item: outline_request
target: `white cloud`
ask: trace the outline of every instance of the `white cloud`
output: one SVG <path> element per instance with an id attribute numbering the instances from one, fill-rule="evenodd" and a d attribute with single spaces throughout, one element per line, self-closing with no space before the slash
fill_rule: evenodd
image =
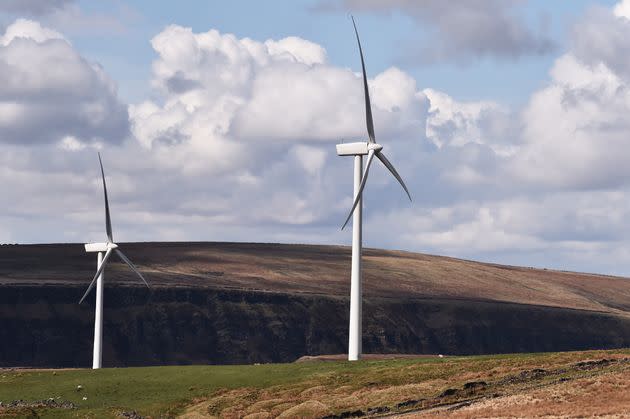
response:
<path id="1" fill-rule="evenodd" d="M 158 56 L 153 65 L 153 85 L 161 99 L 130 106 L 132 132 L 160 168 L 185 176 L 188 183 L 211 177 L 212 183 L 203 187 L 226 205 L 233 217 L 228 221 L 236 229 L 243 225 L 284 225 L 283 229 L 273 229 L 275 235 L 287 237 L 286 228 L 321 223 L 333 216 L 340 218 L 347 209 L 343 202 L 351 195 L 351 176 L 340 177 L 338 173 L 351 174 L 352 161 L 335 157 L 334 144 L 342 139 L 366 138 L 361 74 L 328 64 L 324 47 L 296 37 L 260 42 L 246 38 L 242 39 L 213 30 L 198 34 L 187 28 L 171 25 L 153 38 L 152 44 Z M 424 123 L 428 106 L 427 100 L 410 76 L 395 68 L 390 68 L 370 81 L 378 136 L 389 146 L 409 138 L 418 146 L 424 141 Z M 199 197 L 184 196 L 180 205 L 190 209 Z M 381 178 L 379 188 L 386 185 Z M 398 165 L 404 174 L 404 166 Z"/>
<path id="2" fill-rule="evenodd" d="M 602 64 L 618 75 L 626 78 L 630 77 L 630 65 L 625 58 L 630 52 L 630 47 L 627 41 L 627 35 L 630 30 L 630 19 L 621 15 L 622 12 L 612 13 L 610 9 L 599 7 L 592 7 L 584 17 L 575 24 L 571 36 L 571 53 L 581 62 L 587 65 L 595 67 Z M 618 5 L 623 11 L 627 6 L 625 2 Z"/>
<path id="3" fill-rule="evenodd" d="M 268 52 L 272 57 L 284 58 L 290 61 L 303 63 L 310 66 L 314 64 L 324 64 L 326 61 L 326 50 L 321 46 L 309 41 L 296 37 L 291 36 L 283 39 L 279 41 L 269 40 L 265 42 Z"/>
<path id="4" fill-rule="evenodd" d="M 252 85 L 251 98 L 237 114 L 232 128 L 235 134 L 252 140 L 275 141 L 310 140 L 331 142 L 344 137 L 359 137 L 365 131 L 356 123 L 361 117 L 360 89 L 351 90 L 351 86 L 358 86 L 356 77 L 349 71 L 328 67 L 310 67 L 304 64 L 277 64 L 257 71 L 257 76 Z"/>
<path id="5" fill-rule="evenodd" d="M 76 138 L 71 136 L 65 136 L 59 143 L 59 147 L 66 150 L 72 151 L 83 150 L 86 146 L 86 145 Z"/>
<path id="6" fill-rule="evenodd" d="M 455 255 L 466 258 L 502 263 L 615 273 L 626 273 L 627 265 L 618 258 L 630 249 L 627 242 L 630 229 L 625 221 L 630 215 L 630 205 L 626 199 L 628 188 L 614 191 L 597 191 L 586 194 L 581 191 L 570 191 L 522 195 L 518 197 L 481 200 L 464 200 L 445 207 L 428 207 L 416 206 L 412 209 L 391 211 L 367 219 L 365 237 L 387 237 L 387 246 L 406 249 L 421 249 L 429 253 Z"/>
<path id="7" fill-rule="evenodd" d="M 310 175 L 321 170 L 324 161 L 322 149 L 313 147 L 319 142 L 326 142 L 330 151 L 341 138 L 365 138 L 363 101 L 360 76 L 346 69 L 341 69 L 327 64 L 325 49 L 318 45 L 295 37 L 259 42 L 247 38 L 241 39 L 213 30 L 203 33 L 194 33 L 188 28 L 171 25 L 153 38 L 152 44 L 159 57 L 153 64 L 153 85 L 162 96 L 163 104 L 146 102 L 130 106 L 132 130 L 139 142 L 160 157 L 160 165 L 172 168 L 181 167 L 188 173 L 211 173 L 218 176 L 235 171 L 246 172 L 258 180 L 270 174 L 268 161 L 286 161 L 285 167 L 295 161 Z M 375 78 L 373 82 L 375 114 L 379 119 L 378 132 L 384 136 L 411 129 L 422 135 L 426 99 L 416 88 L 414 80 L 397 69 L 390 69 Z"/>
<path id="8" fill-rule="evenodd" d="M 509 110 L 497 103 L 489 101 L 475 102 L 458 102 L 446 94 L 432 89 L 425 89 L 424 93 L 429 99 L 431 105 L 427 122 L 427 137 L 435 144 L 440 147 L 444 145 L 461 146 L 471 143 L 484 144 L 490 145 L 497 154 L 508 155 L 515 151 L 514 144 L 517 140 L 512 132 L 515 126 Z"/>
<path id="9" fill-rule="evenodd" d="M 25 38 L 40 43 L 52 39 L 58 39 L 65 40 L 65 38 L 59 33 L 53 30 L 41 26 L 39 22 L 23 19 L 19 19 L 7 27 L 4 35 L 0 37 L 0 45 L 5 46 L 9 45 L 15 38 Z"/>
<path id="10" fill-rule="evenodd" d="M 552 80 L 549 86 L 535 93 L 523 112 L 524 126 L 522 147 L 511 162 L 513 170 L 520 178 L 535 182 L 545 187 L 580 188 L 601 188 L 614 187 L 630 179 L 630 170 L 626 163 L 630 157 L 627 116 L 630 112 L 630 91 L 627 79 L 614 73 L 602 62 L 593 66 L 582 63 L 569 52 L 557 60 L 551 72 Z"/>
<path id="11" fill-rule="evenodd" d="M 615 16 L 630 19 L 630 1 L 628 0 L 622 0 L 614 6 L 613 12 Z"/>
<path id="12" fill-rule="evenodd" d="M 121 142 L 128 134 L 128 118 L 126 109 L 118 100 L 115 85 L 99 65 L 87 61 L 58 33 L 42 26 L 36 22 L 20 19 L 8 27 L 0 39 L 0 79 L 4 80 L 0 86 L 0 142 L 19 144 L 48 143 L 57 142 L 70 135 L 82 141 L 102 141 Z"/>

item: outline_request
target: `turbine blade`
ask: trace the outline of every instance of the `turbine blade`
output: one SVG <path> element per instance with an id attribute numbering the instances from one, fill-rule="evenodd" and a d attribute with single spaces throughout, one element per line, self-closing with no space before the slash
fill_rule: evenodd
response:
<path id="1" fill-rule="evenodd" d="M 364 92 L 365 103 L 366 111 L 366 121 L 367 129 L 369 137 L 369 142 L 375 143 L 375 138 L 374 129 L 371 106 L 368 87 L 366 72 L 363 54 L 358 32 L 355 21 L 353 16 L 351 16 L 359 48 L 361 60 L 363 78 Z"/>
<path id="2" fill-rule="evenodd" d="M 367 162 L 365 171 L 364 171 L 359 190 L 356 196 L 352 207 L 349 214 L 342 227 L 342 231 L 343 230 L 352 216 L 356 207 L 361 199 L 363 190 L 366 184 L 371 163 L 375 154 L 374 150 L 369 150 Z"/>
<path id="3" fill-rule="evenodd" d="M 399 182 L 407 194 L 410 200 L 411 202 L 412 200 L 410 194 L 404 182 L 394 167 L 391 163 L 385 156 L 382 152 L 375 154 Z"/>
<path id="4" fill-rule="evenodd" d="M 150 288 L 149 285 L 143 276 L 138 270 L 135 266 L 119 249 L 115 249 L 116 252 L 120 259 L 124 262 L 138 275 L 148 288 Z"/>
<path id="5" fill-rule="evenodd" d="M 101 275 L 112 252 L 112 249 L 108 249 L 103 259 L 101 264 L 88 288 L 81 299 L 79 303 L 80 304 L 81 304 L 90 292 L 91 290 L 94 286 L 99 276 Z"/>
<path id="6" fill-rule="evenodd" d="M 105 208 L 106 222 L 106 229 L 108 240 L 113 243 L 113 239 L 111 221 L 109 208 L 107 191 L 105 177 L 102 163 L 101 159 L 100 152 L 98 154 L 101 171 L 104 191 Z"/>

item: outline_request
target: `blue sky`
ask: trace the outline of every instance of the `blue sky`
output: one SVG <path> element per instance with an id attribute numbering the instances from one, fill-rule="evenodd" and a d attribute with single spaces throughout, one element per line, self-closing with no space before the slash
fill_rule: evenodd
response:
<path id="1" fill-rule="evenodd" d="M 334 145 L 343 138 L 365 138 L 365 128 L 359 57 L 348 13 L 356 17 L 365 52 L 377 137 L 412 191 L 413 205 L 382 167 L 376 165 L 365 193 L 365 245 L 401 249 L 512 264 L 622 274 L 630 272 L 630 202 L 625 198 L 630 191 L 630 125 L 626 121 L 630 104 L 630 1 L 442 0 L 351 0 L 183 2 L 50 0 L 6 0 L 0 4 L 0 96 L 0 192 L 12 205 L 0 209 L 0 242 L 79 242 L 102 239 L 102 206 L 95 152 L 102 152 L 109 183 L 115 235 L 122 241 L 181 240 L 223 240 L 350 244 L 350 233 L 339 229 L 351 204 L 351 161 L 335 156 Z"/>

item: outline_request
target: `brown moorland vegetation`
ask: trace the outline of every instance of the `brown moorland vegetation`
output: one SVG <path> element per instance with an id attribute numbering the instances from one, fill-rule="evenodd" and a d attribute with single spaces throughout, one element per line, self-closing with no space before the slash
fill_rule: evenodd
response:
<path id="1" fill-rule="evenodd" d="M 300 357 L 345 352 L 347 341 L 350 248 L 337 246 L 231 243 L 126 243 L 123 248 L 145 274 L 152 286 L 149 291 L 115 258 L 106 271 L 104 343 L 104 366 L 291 362 Z M 442 354 L 453 355 L 621 348 L 630 346 L 630 281 L 626 278 L 491 264 L 407 252 L 366 249 L 364 253 L 364 350 L 371 353 L 394 354 Z M 93 295 L 82 305 L 77 304 L 95 270 L 95 258 L 78 244 L 0 246 L 0 366 L 73 367 L 89 366 L 93 331 Z"/>
<path id="2" fill-rule="evenodd" d="M 400 251 L 364 249 L 364 293 L 366 297 L 419 298 L 431 297 L 495 301 L 610 312 L 625 315 L 630 308 L 630 287 L 627 278 L 492 264 Z M 345 296 L 349 290 L 350 248 L 343 246 L 325 246 L 277 244 L 172 242 L 168 243 L 124 243 L 125 251 L 151 280 L 153 286 L 176 286 L 205 287 L 282 293 Z M 0 247 L 0 285 L 47 285 L 60 284 L 87 285 L 94 272 L 95 257 L 85 253 L 79 244 L 56 245 L 5 245 Z M 114 260 L 107 272 L 107 283 L 135 284 L 136 280 L 120 262 Z"/>
<path id="3" fill-rule="evenodd" d="M 419 361 L 375 362 L 368 367 L 351 371 L 322 373 L 296 383 L 273 386 L 265 389 L 243 388 L 219 391 L 207 399 L 196 403 L 187 408 L 182 417 L 261 418 L 283 417 L 328 418 L 387 416 L 429 418 L 447 417 L 458 418 L 508 418 L 627 417 L 630 413 L 630 359 L 629 352 L 599 352 L 585 353 L 561 353 L 541 355 L 513 355 Z"/>

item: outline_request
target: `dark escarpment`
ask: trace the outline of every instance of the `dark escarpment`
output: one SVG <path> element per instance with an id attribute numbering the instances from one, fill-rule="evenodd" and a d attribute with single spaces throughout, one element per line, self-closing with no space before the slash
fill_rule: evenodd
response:
<path id="1" fill-rule="evenodd" d="M 137 263 L 153 286 L 150 290 L 135 284 L 123 265 L 114 262 L 106 275 L 103 350 L 103 366 L 288 362 L 305 355 L 340 353 L 347 351 L 349 250 L 341 247 L 207 243 L 124 244 L 125 252 Z M 440 257 L 369 249 L 365 253 L 364 348 L 365 353 L 468 354 L 574 350 L 630 346 L 630 318 L 625 310 L 630 306 L 630 282 L 622 278 L 499 266 Z M 94 296 L 81 306 L 77 303 L 93 274 L 93 255 L 85 255 L 79 245 L 43 246 L 0 246 L 0 366 L 87 367 L 91 362 L 94 310 Z"/>

